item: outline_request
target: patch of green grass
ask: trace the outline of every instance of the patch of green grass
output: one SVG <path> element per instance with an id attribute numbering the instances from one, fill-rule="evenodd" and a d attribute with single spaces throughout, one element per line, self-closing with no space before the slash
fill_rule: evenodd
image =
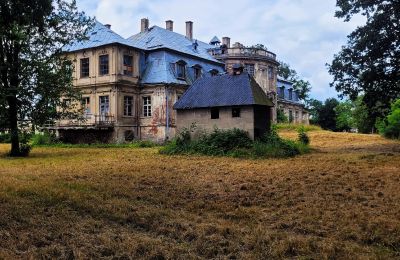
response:
<path id="1" fill-rule="evenodd" d="M 317 131 L 322 130 L 320 126 L 314 125 L 295 124 L 284 123 L 279 123 L 275 125 L 278 130 L 289 130 L 298 131 L 303 128 L 305 132 L 313 131 Z"/>

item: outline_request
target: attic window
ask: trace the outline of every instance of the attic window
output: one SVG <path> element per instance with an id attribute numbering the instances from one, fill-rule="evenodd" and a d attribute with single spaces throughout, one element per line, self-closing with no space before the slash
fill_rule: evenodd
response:
<path id="1" fill-rule="evenodd" d="M 219 72 L 218 70 L 214 69 L 213 69 L 209 71 L 212 77 L 213 76 L 217 76 Z"/>
<path id="2" fill-rule="evenodd" d="M 202 73 L 202 67 L 200 65 L 196 65 L 191 68 L 193 68 L 194 78 L 195 80 L 201 77 Z"/>
<path id="3" fill-rule="evenodd" d="M 211 119 L 219 119 L 219 108 L 211 108 Z"/>
<path id="4" fill-rule="evenodd" d="M 185 79 L 186 77 L 186 62 L 185 62 L 182 60 L 181 60 L 176 63 L 176 72 L 177 78 L 181 79 Z"/>

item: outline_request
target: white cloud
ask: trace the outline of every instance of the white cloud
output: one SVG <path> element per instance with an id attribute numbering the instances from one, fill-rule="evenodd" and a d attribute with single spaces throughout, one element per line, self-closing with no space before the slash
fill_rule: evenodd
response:
<path id="1" fill-rule="evenodd" d="M 185 33 L 185 21 L 190 20 L 194 22 L 194 36 L 206 42 L 215 35 L 219 37 L 230 36 L 233 42 L 239 41 L 246 45 L 262 43 L 277 54 L 279 60 L 283 60 L 289 64 L 312 83 L 312 97 L 322 100 L 329 97 L 336 96 L 336 92 L 328 86 L 332 78 L 328 73 L 325 64 L 331 61 L 334 53 L 339 52 L 341 45 L 346 43 L 346 36 L 360 24 L 364 23 L 364 18 L 359 16 L 350 22 L 346 23 L 334 17 L 335 7 L 335 0 L 250 0 L 244 1 L 218 0 L 204 0 L 200 1 L 188 0 L 99 0 L 83 0 L 78 3 L 79 7 L 90 15 L 95 15 L 100 22 L 112 24 L 113 30 L 125 37 L 137 33 L 140 29 L 140 19 L 148 16 L 151 25 L 165 26 L 165 20 L 170 19 L 174 21 L 174 31 Z"/>

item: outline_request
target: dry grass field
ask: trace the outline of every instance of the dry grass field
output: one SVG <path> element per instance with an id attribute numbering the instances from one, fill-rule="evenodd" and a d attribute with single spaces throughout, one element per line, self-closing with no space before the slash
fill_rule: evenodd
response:
<path id="1" fill-rule="evenodd" d="M 203 258 L 234 259 L 274 259 L 278 258 L 303 259 L 400 259 L 400 142 L 386 140 L 378 136 L 315 131 L 310 133 L 313 151 L 308 154 L 289 159 L 275 159 L 255 160 L 193 156 L 160 156 L 156 148 L 142 149 L 116 148 L 98 149 L 68 148 L 35 148 L 30 158 L 16 159 L 4 157 L 9 146 L 0 144 L 0 259 L 30 258 L 81 259 L 91 258 L 122 259 L 199 259 Z M 281 132 L 284 137 L 296 138 L 295 132 Z"/>

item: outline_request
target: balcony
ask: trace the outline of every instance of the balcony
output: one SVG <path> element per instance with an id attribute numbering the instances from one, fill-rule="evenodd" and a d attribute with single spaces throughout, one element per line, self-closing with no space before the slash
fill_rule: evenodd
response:
<path id="1" fill-rule="evenodd" d="M 276 61 L 276 54 L 273 53 L 263 49 L 251 47 L 244 47 L 240 46 L 242 47 L 232 47 L 225 50 L 225 53 L 213 51 L 213 55 L 214 55 L 216 59 L 221 59 L 223 60 L 227 58 L 242 58 L 257 59 L 273 61 Z"/>
<path id="2" fill-rule="evenodd" d="M 81 118 L 77 119 L 64 119 L 57 121 L 54 123 L 48 123 L 45 127 L 49 129 L 109 129 L 114 127 L 115 120 L 113 115 L 105 114 L 101 115 L 85 114 Z"/>

